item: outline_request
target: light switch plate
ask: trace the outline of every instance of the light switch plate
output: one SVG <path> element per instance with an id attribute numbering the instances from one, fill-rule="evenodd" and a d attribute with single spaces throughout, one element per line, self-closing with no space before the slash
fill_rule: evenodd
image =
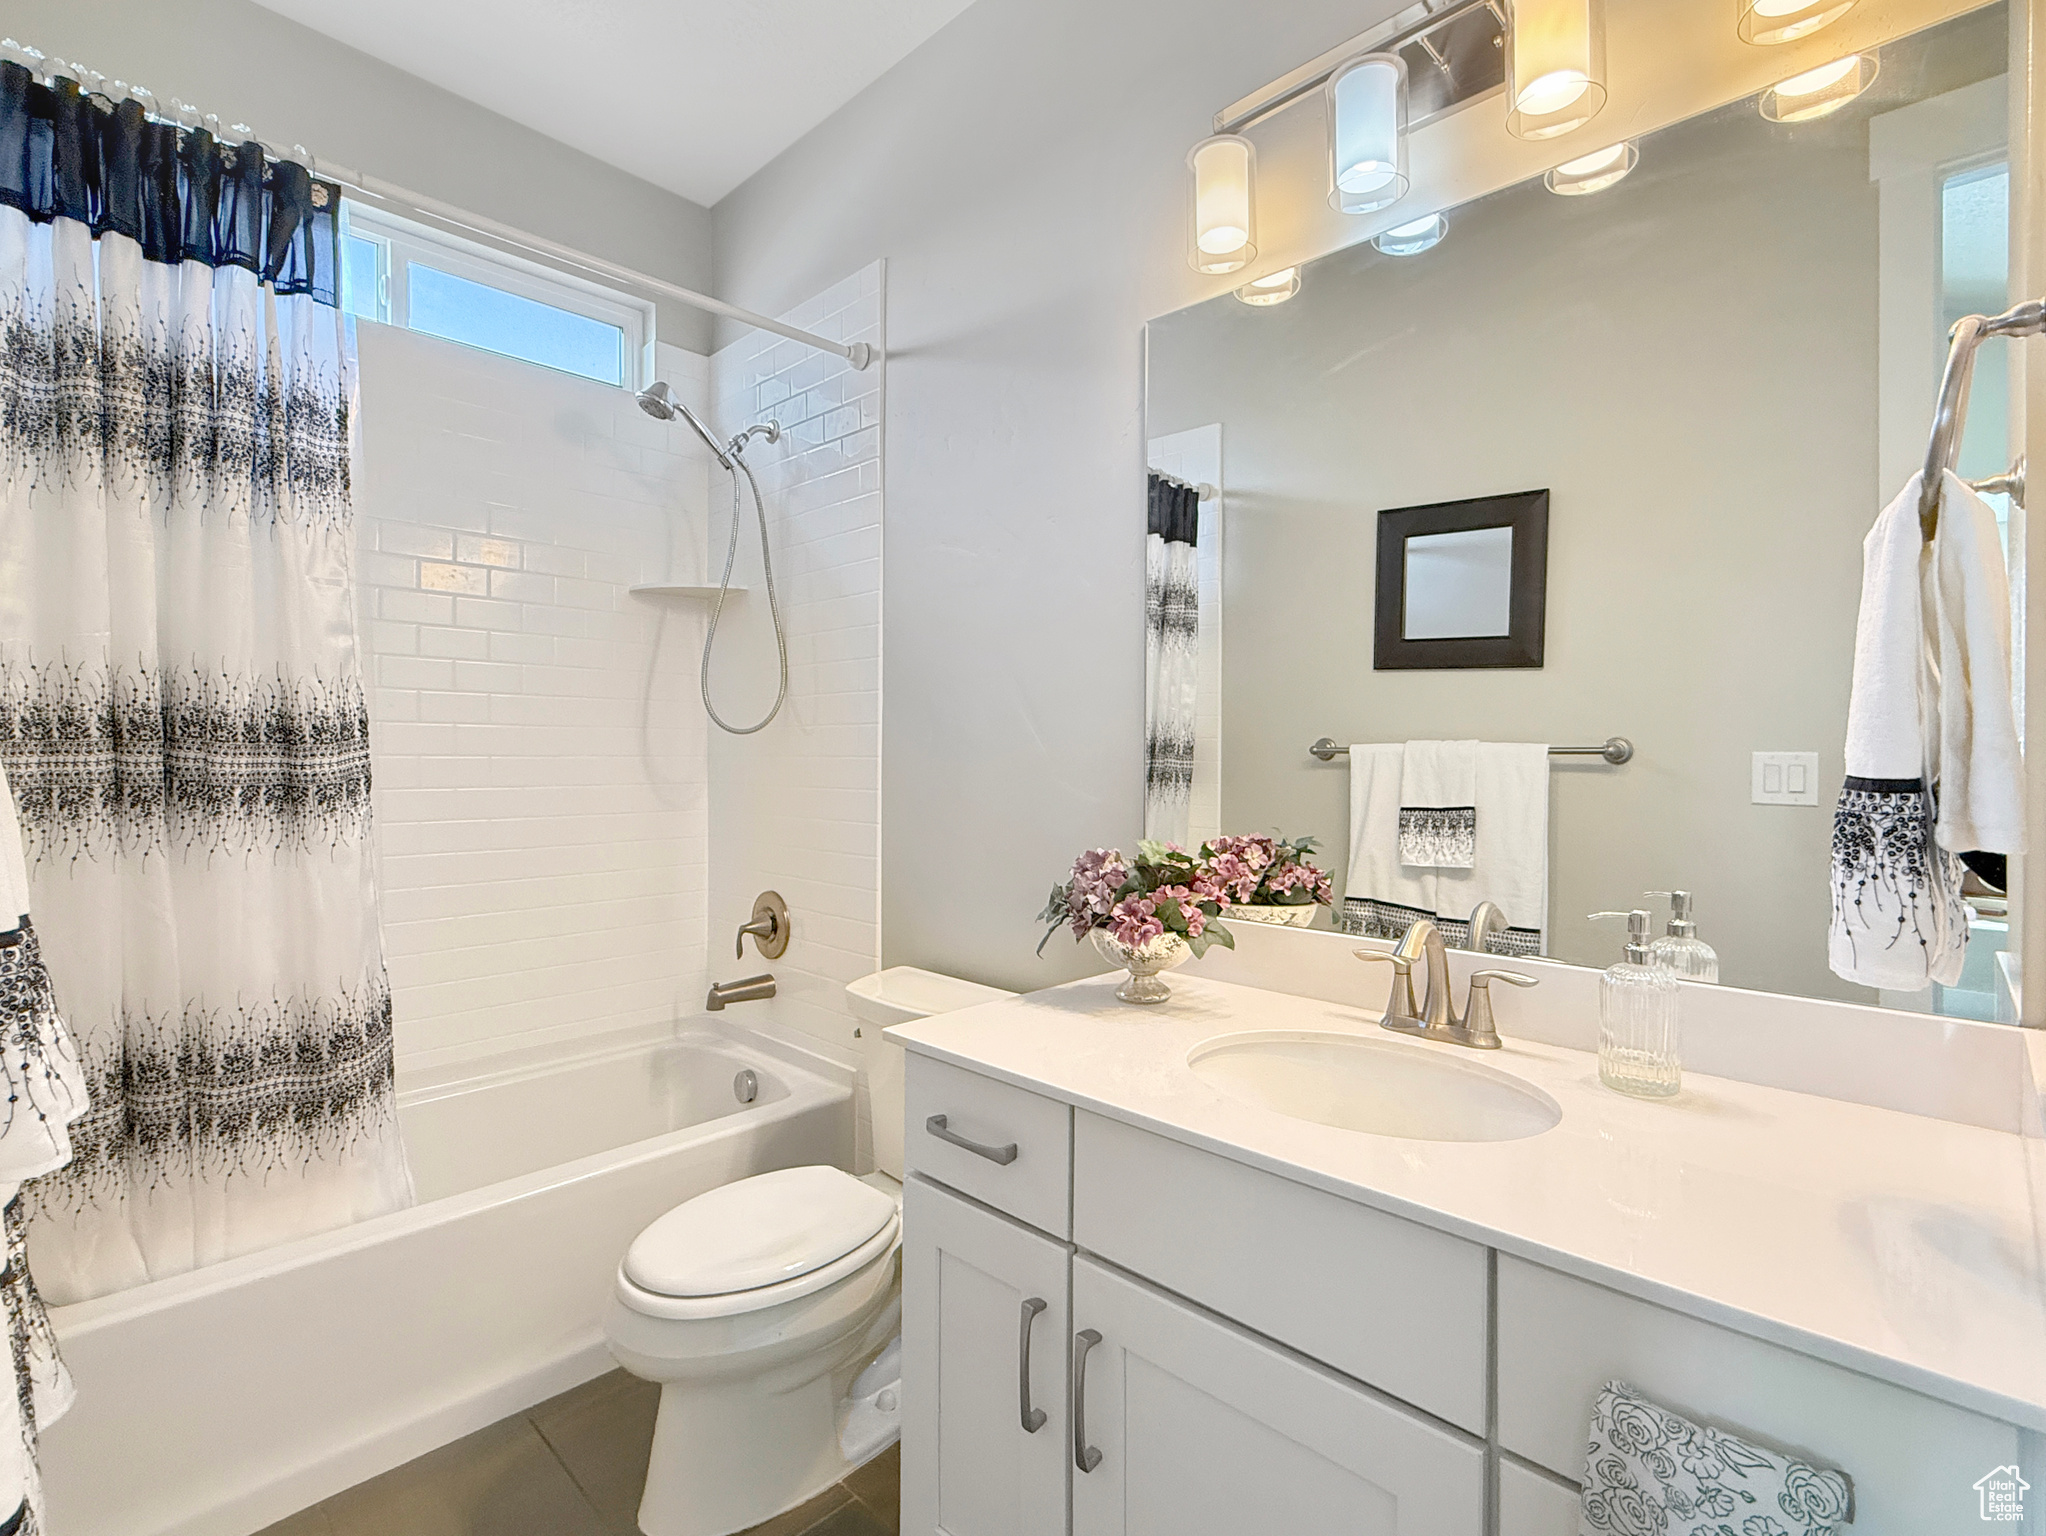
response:
<path id="1" fill-rule="evenodd" d="M 1752 753 L 1752 804 L 1818 806 L 1818 754 L 1803 752 L 1757 752 Z"/>

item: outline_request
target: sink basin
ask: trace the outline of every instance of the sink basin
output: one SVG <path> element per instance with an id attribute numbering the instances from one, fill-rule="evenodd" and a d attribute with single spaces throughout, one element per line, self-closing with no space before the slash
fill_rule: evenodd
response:
<path id="1" fill-rule="evenodd" d="M 1468 1142 L 1513 1140 L 1538 1135 L 1560 1122 L 1562 1109 L 1548 1094 L 1492 1068 L 1441 1054 L 1454 1047 L 1422 1047 L 1343 1034 L 1293 1031 L 1234 1034 L 1202 1043 L 1187 1058 L 1194 1073 L 1227 1096 L 1254 1107 L 1340 1129 L 1406 1139 Z"/>

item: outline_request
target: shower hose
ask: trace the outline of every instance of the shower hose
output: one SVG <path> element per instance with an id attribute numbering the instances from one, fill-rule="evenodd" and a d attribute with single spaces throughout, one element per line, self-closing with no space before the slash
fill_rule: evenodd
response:
<path id="1" fill-rule="evenodd" d="M 704 706 L 712 722 L 731 735 L 748 735 L 762 730 L 774 719 L 786 698 L 788 687 L 788 656 L 787 641 L 779 610 L 762 498 L 753 472 L 738 450 L 729 456 L 736 469 L 732 476 L 734 502 L 728 551 L 718 594 L 707 628 L 700 671 L 700 688 Z M 710 674 L 715 635 L 731 583 L 743 509 L 740 488 L 741 471 L 751 491 L 760 538 L 762 562 L 768 601 L 778 650 L 779 682 L 776 699 L 766 715 L 755 724 L 735 727 L 720 716 L 712 700 Z"/>

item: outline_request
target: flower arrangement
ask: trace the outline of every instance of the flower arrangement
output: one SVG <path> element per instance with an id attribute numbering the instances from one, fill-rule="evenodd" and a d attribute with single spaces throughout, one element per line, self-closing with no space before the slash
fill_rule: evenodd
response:
<path id="1" fill-rule="evenodd" d="M 1222 836 L 1203 845 L 1199 856 L 1233 906 L 1303 906 L 1332 904 L 1332 887 L 1328 874 L 1308 861 L 1319 845 L 1314 837 L 1302 837 L 1291 841 L 1257 836 Z"/>
<path id="2" fill-rule="evenodd" d="M 1128 950 L 1140 951 L 1169 935 L 1183 940 L 1196 958 L 1214 943 L 1234 949 L 1234 939 L 1218 919 L 1231 902 L 1226 888 L 1205 859 L 1172 845 L 1145 840 L 1133 861 L 1115 849 L 1094 849 L 1079 856 L 1067 881 L 1053 890 L 1039 920 L 1049 925 L 1037 952 L 1061 926 L 1069 926 L 1077 942 L 1099 930 Z"/>

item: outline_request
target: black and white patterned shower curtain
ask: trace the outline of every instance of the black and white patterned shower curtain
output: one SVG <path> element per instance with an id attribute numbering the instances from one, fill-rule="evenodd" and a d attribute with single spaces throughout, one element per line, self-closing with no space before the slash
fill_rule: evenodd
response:
<path id="1" fill-rule="evenodd" d="M 1198 493 L 1195 488 L 1154 472 L 1148 479 L 1148 527 L 1146 543 L 1146 762 L 1144 834 L 1147 839 L 1183 844 L 1187 840 L 1194 764 L 1199 632 L 1198 570 L 1197 565 Z"/>
<path id="2" fill-rule="evenodd" d="M 90 1109 L 72 1128 L 75 1161 L 30 1186 L 34 1272 L 53 1302 L 101 1294 L 391 1210 L 411 1199 L 392 1092 L 392 1021 L 371 859 L 367 716 L 355 634 L 349 458 L 354 349 L 336 294 L 338 192 L 297 165 L 165 124 L 0 61 L 0 748 L 28 845 L 35 919 L 58 1002 L 77 1037 L 90 1083 Z"/>

